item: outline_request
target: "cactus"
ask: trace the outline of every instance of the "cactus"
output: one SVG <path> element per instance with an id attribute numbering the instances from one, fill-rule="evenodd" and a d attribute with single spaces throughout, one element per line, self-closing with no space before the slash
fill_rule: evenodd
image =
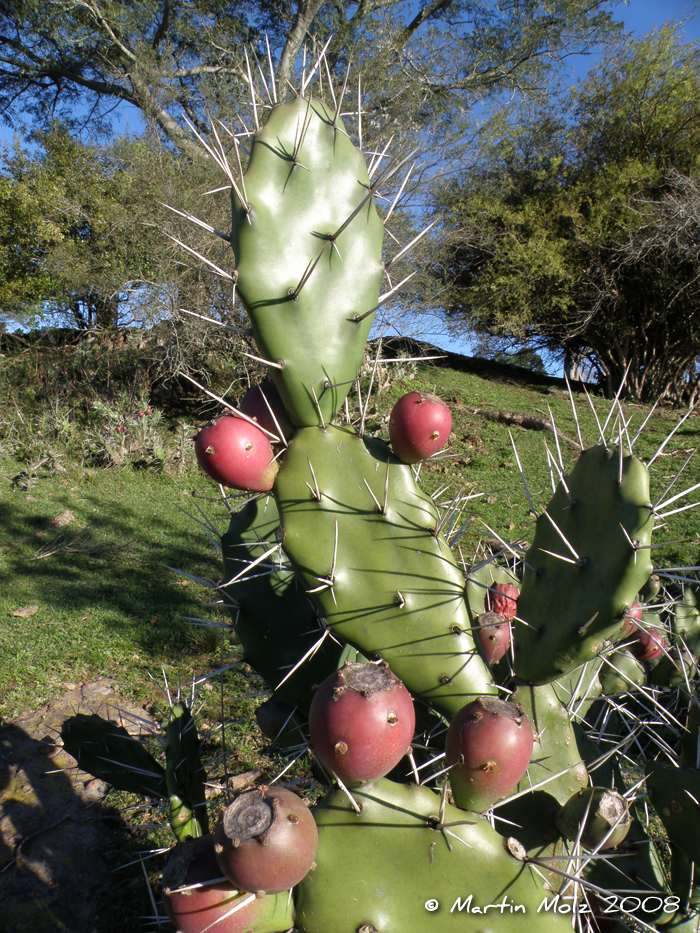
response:
<path id="1" fill-rule="evenodd" d="M 622 445 L 628 424 L 582 452 L 536 520 L 534 538 L 521 560 L 510 546 L 511 567 L 494 555 L 463 569 L 442 532 L 445 522 L 410 464 L 442 445 L 450 425 L 440 405 L 440 423 L 410 442 L 391 424 L 390 445 L 337 415 L 358 374 L 382 279 L 382 226 L 373 197 L 395 169 L 372 176 L 334 108 L 307 94 L 276 104 L 253 137 L 248 164 L 233 178 L 231 242 L 237 292 L 248 314 L 260 359 L 267 365 L 289 420 L 281 435 L 268 490 L 233 509 L 222 546 L 225 573 L 217 590 L 229 612 L 246 661 L 273 691 L 265 716 L 300 736 L 294 755 L 315 751 L 312 778 L 327 791 L 309 811 L 318 829 L 318 851 L 304 861 L 304 877 L 288 876 L 269 888 L 277 899 L 288 885 L 297 933 L 379 933 L 466 930 L 506 933 L 533 928 L 563 932 L 573 911 L 581 929 L 588 908 L 618 894 L 621 922 L 682 928 L 698 917 L 694 881 L 698 850 L 698 724 L 695 656 L 700 634 L 694 590 L 672 598 L 651 570 L 651 536 L 658 508 L 651 504 L 648 467 Z M 315 718 L 314 693 L 340 716 L 346 706 L 344 660 L 405 686 L 409 698 L 400 712 L 381 706 L 382 724 L 359 758 L 373 758 L 371 770 L 342 769 L 338 762 L 356 743 Z M 168 730 L 166 771 L 146 769 L 170 807 L 180 836 L 206 834 L 206 806 L 189 709 L 175 704 Z M 512 724 L 528 736 L 526 752 L 508 746 L 503 736 L 475 762 L 488 774 L 507 772 L 509 783 L 490 789 L 460 772 L 469 755 L 451 741 L 475 707 Z M 672 858 L 670 878 L 663 870 L 652 823 L 636 802 L 643 779 L 632 776 L 645 763 L 648 794 L 665 828 Z M 498 609 L 514 640 L 494 658 L 488 634 Z M 413 699 L 416 733 L 385 740 Z M 241 835 L 235 827 L 217 846 L 235 861 Z M 654 898 L 654 909 L 619 899 L 636 887 Z M 269 909 L 285 930 L 292 916 L 268 900 Z M 598 815 L 600 798 L 614 810 L 613 820 Z M 607 835 L 617 819 L 627 834 Z M 233 873 L 234 885 L 258 887 Z M 263 802 L 272 789 L 248 792 Z M 254 931 L 275 922 L 267 912 Z M 478 784 L 475 796 L 464 790 L 464 781 Z M 265 848 L 265 830 L 254 845 Z"/>

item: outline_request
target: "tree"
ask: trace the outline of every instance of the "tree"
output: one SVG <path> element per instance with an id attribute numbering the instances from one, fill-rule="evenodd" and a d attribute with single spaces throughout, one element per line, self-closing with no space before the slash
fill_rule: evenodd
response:
<path id="1" fill-rule="evenodd" d="M 24 322 L 48 318 L 83 330 L 149 323 L 184 306 L 200 314 L 231 317 L 230 289 L 224 292 L 216 279 L 177 261 L 183 258 L 179 250 L 169 249 L 164 230 L 181 240 L 186 237 L 195 249 L 204 249 L 203 234 L 199 239 L 185 219 L 167 210 L 163 203 L 171 203 L 185 212 L 198 209 L 208 172 L 201 163 L 189 163 L 163 148 L 150 136 L 134 140 L 119 138 L 108 146 L 89 145 L 76 140 L 63 125 L 55 125 L 50 132 L 35 132 L 36 151 L 29 153 L 20 144 L 0 154 L 0 319 Z M 221 227 L 227 222 L 227 208 L 222 197 L 207 208 Z"/>
<path id="2" fill-rule="evenodd" d="M 609 8 L 616 0 L 513 0 L 495 4 L 486 0 L 425 0 L 417 8 L 392 0 L 251 0 L 241 3 L 224 0 L 5 0 L 0 10 L 0 115 L 13 124 L 29 117 L 40 125 L 58 118 L 66 122 L 105 120 L 120 102 L 130 102 L 178 148 L 194 158 L 197 150 L 182 120 L 183 113 L 206 133 L 210 115 L 244 113 L 249 95 L 245 48 L 251 47 L 250 64 L 253 75 L 266 68 L 268 40 L 275 63 L 277 94 L 285 95 L 298 64 L 300 50 L 307 45 L 310 59 L 330 39 L 327 54 L 329 69 L 341 84 L 349 57 L 354 56 L 354 74 L 363 75 L 368 115 L 365 129 L 370 138 L 389 124 L 400 132 L 423 130 L 439 122 L 443 138 L 477 96 L 499 89 L 534 89 L 541 86 L 549 65 L 600 41 L 612 29 Z"/>
<path id="3" fill-rule="evenodd" d="M 437 199 L 444 210 L 446 245 L 434 270 L 444 288 L 441 300 L 454 326 L 567 354 L 570 359 L 590 359 L 608 393 L 615 393 L 627 371 L 627 391 L 639 400 L 666 397 L 678 402 L 694 400 L 700 390 L 700 304 L 698 188 L 700 181 L 700 51 L 696 43 L 682 43 L 675 28 L 665 27 L 637 41 L 628 38 L 604 58 L 585 82 L 563 99 L 553 95 L 545 109 L 518 108 L 505 119 L 495 115 L 477 166 L 457 184 L 442 187 Z"/>

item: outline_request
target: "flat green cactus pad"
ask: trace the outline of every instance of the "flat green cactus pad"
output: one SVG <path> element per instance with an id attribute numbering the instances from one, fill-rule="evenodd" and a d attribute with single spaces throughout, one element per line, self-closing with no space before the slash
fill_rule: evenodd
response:
<path id="1" fill-rule="evenodd" d="M 283 546 L 304 586 L 313 597 L 332 632 L 373 660 L 379 654 L 413 694 L 448 717 L 477 696 L 495 692 L 488 669 L 475 650 L 464 595 L 464 580 L 445 541 L 435 532 L 438 518 L 434 502 L 416 486 L 411 467 L 400 462 L 382 441 L 359 438 L 352 430 L 330 426 L 299 429 L 286 454 L 274 488 L 283 532 Z"/>
<path id="2" fill-rule="evenodd" d="M 568 494 L 561 481 L 545 512 L 538 517 L 534 541 L 527 551 L 518 611 L 515 634 L 515 673 L 520 679 L 536 684 L 554 680 L 600 653 L 608 639 L 618 638 L 625 608 L 629 607 L 652 571 L 648 549 L 654 521 L 649 504 L 649 477 L 645 467 L 638 459 L 626 455 L 620 465 L 620 452 L 599 445 L 583 451 L 567 480 Z"/>
<path id="3" fill-rule="evenodd" d="M 238 293 L 249 315 L 256 343 L 263 358 L 284 367 L 270 369 L 292 421 L 298 426 L 320 424 L 319 406 L 326 422 L 338 411 L 361 365 L 384 273 L 382 261 L 383 226 L 369 194 L 371 185 L 362 153 L 352 144 L 340 120 L 322 102 L 300 98 L 275 107 L 253 141 L 250 163 L 244 177 L 246 206 L 233 194 L 232 244 L 236 260 Z"/>
<path id="4" fill-rule="evenodd" d="M 446 804 L 443 820 L 444 830 L 439 829 L 440 797 L 426 787 L 399 785 L 383 778 L 367 788 L 352 792 L 363 812 L 357 814 L 341 790 L 324 797 L 313 811 L 320 832 L 316 866 L 297 887 L 296 927 L 304 933 L 355 933 L 375 930 L 384 933 L 483 933 L 530 933 L 533 929 L 541 933 L 570 930 L 570 916 L 538 908 L 554 895 L 543 888 L 539 873 L 507 853 L 504 839 L 485 820 Z"/>

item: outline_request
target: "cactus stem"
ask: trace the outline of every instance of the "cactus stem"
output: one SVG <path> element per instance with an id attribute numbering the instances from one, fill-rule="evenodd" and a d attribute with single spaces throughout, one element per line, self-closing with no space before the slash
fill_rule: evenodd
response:
<path id="1" fill-rule="evenodd" d="M 382 514 L 386 515 L 388 504 L 389 473 L 390 462 L 388 458 L 387 460 L 385 477 L 384 492 L 384 497 L 382 510 Z"/>
<path id="2" fill-rule="evenodd" d="M 363 476 L 363 481 L 375 504 L 377 512 L 384 514 L 382 506 L 379 501 L 376 497 L 366 479 Z"/>

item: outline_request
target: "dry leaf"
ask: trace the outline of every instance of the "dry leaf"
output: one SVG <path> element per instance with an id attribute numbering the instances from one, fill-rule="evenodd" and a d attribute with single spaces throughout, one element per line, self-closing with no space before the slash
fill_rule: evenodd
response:
<path id="1" fill-rule="evenodd" d="M 33 616 L 39 609 L 39 605 L 31 605 L 19 608 L 10 612 L 10 616 L 26 618 Z"/>

